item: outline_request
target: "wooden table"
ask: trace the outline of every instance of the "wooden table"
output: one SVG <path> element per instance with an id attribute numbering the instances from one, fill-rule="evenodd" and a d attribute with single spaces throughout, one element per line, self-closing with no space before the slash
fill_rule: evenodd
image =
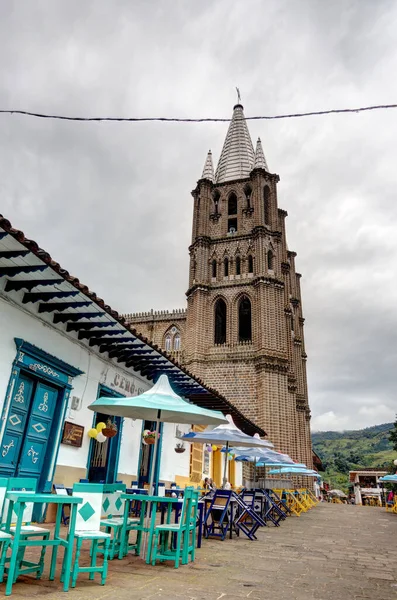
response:
<path id="1" fill-rule="evenodd" d="M 121 538 L 119 558 L 122 558 L 124 554 L 124 542 L 127 531 L 129 511 L 129 500 L 133 499 L 141 502 L 141 510 L 142 524 L 140 530 L 147 534 L 153 532 L 156 524 L 156 515 L 159 502 L 160 503 L 168 503 L 167 518 L 167 523 L 171 522 L 170 521 L 172 509 L 172 505 L 178 503 L 178 498 L 159 496 L 153 496 L 137 494 L 130 495 L 132 494 L 123 493 L 119 498 L 126 500 L 125 504 L 123 520 L 123 524 L 121 532 Z M 145 524 L 143 520 L 146 510 L 148 504 L 151 505 L 151 510 L 150 523 L 148 523 L 149 517 L 147 518 Z M 151 557 L 151 549 L 149 547 L 146 558 L 146 561 L 149 565 Z"/>
<path id="2" fill-rule="evenodd" d="M 75 496 L 58 496 L 54 494 L 24 492 L 20 491 L 10 491 L 5 495 L 9 502 L 5 531 L 9 533 L 12 520 L 12 514 L 13 510 L 18 515 L 13 536 L 12 548 L 7 579 L 5 595 L 11 595 L 15 574 L 18 552 L 20 545 L 27 546 L 49 546 L 53 547 L 49 579 L 53 580 L 55 576 L 57 552 L 60 545 L 65 546 L 65 565 L 64 584 L 63 588 L 66 593 L 69 589 L 73 553 L 74 535 L 78 503 L 79 504 L 83 503 L 83 499 Z M 23 521 L 23 515 L 27 503 L 42 504 L 52 503 L 57 505 L 57 511 L 55 527 L 52 539 L 44 540 L 30 540 L 26 544 L 24 539 L 21 541 L 21 529 Z M 70 510 L 69 533 L 66 539 L 60 537 L 60 531 L 62 512 L 61 508 L 63 504 L 70 504 Z"/>

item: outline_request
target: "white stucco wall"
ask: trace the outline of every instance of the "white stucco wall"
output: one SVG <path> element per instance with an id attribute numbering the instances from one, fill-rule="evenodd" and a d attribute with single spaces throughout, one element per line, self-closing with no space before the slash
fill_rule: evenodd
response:
<path id="1" fill-rule="evenodd" d="M 131 370 L 124 369 L 110 359 L 103 359 L 90 350 L 38 317 L 30 314 L 20 307 L 11 303 L 0 296 L 0 415 L 2 410 L 11 373 L 12 364 L 16 356 L 16 349 L 14 338 L 21 338 L 84 372 L 85 373 L 73 379 L 73 389 L 70 395 L 69 406 L 73 396 L 81 399 L 81 408 L 75 412 L 68 407 L 65 419 L 86 427 L 81 449 L 61 444 L 57 464 L 86 469 L 90 440 L 86 434 L 92 425 L 93 413 L 87 408 L 97 397 L 99 383 L 128 396 L 137 394 L 150 388 L 154 384 Z M 174 449 L 176 441 L 174 424 L 165 424 L 164 429 L 162 449 L 160 478 L 172 482 L 177 474 L 184 477 L 189 477 L 189 446 L 184 454 L 175 454 Z M 142 421 L 125 419 L 123 428 L 118 473 L 123 474 L 137 474 L 141 440 Z M 135 386 L 135 393 L 125 392 L 125 381 Z"/>
<path id="2" fill-rule="evenodd" d="M 185 442 L 185 452 L 181 454 L 177 454 L 174 450 L 176 444 L 179 440 L 175 437 L 176 429 L 176 425 L 171 423 L 165 423 L 163 427 L 163 435 L 161 456 L 160 469 L 160 475 L 159 479 L 170 482 L 174 481 L 176 473 L 177 474 L 182 477 L 189 477 L 190 465 L 190 445 Z M 189 431 L 190 427 L 186 425 L 178 425 L 179 432 L 186 433 Z"/>

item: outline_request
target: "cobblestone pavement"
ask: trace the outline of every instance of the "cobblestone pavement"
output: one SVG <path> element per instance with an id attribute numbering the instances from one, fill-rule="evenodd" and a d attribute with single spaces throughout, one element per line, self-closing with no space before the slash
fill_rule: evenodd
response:
<path id="1" fill-rule="evenodd" d="M 160 599 L 165 600 L 234 600 L 246 598 L 253 600 L 362 600 L 397 600 L 397 515 L 386 513 L 384 509 L 323 503 L 300 518 L 291 517 L 279 528 L 269 527 L 260 531 L 256 543 L 243 538 L 224 541 L 204 540 L 202 549 L 197 552 L 196 561 L 177 570 L 168 565 L 147 566 L 140 558 L 130 556 L 122 561 L 115 560 L 110 563 L 107 584 L 102 587 L 96 582 L 89 582 L 86 574 L 79 575 L 78 586 L 67 595 L 62 592 L 60 582 L 36 581 L 31 578 L 21 578 L 14 587 L 12 598 L 16 599 L 42 597 L 48 600 L 63 599 L 80 600 L 112 598 L 116 600 Z M 4 592 L 4 582 L 0 587 L 0 594 Z"/>

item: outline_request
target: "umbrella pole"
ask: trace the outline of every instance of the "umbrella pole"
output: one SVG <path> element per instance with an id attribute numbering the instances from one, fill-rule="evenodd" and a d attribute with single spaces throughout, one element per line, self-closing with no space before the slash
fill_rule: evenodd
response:
<path id="1" fill-rule="evenodd" d="M 157 416 L 155 431 L 155 440 L 153 452 L 153 458 L 151 462 L 150 474 L 149 489 L 149 496 L 154 495 L 154 478 L 156 467 L 157 458 L 158 450 L 158 439 L 159 427 L 161 412 L 159 409 Z M 146 557 L 146 550 L 147 536 L 149 521 L 151 517 L 151 511 L 153 510 L 153 506 L 148 505 L 147 509 L 147 513 L 145 519 L 145 530 L 143 538 L 143 548 L 142 553 L 144 560 Z M 148 548 L 147 551 L 150 552 L 152 548 Z"/>
<path id="2" fill-rule="evenodd" d="M 160 419 L 161 412 L 159 409 L 156 422 L 155 435 L 155 442 L 153 452 L 153 459 L 151 463 L 150 475 L 149 490 L 149 495 L 154 495 L 154 479 L 156 468 L 158 449 L 158 439 Z"/>
<path id="3" fill-rule="evenodd" d="M 229 446 L 229 442 L 226 442 L 225 462 L 224 467 L 223 486 L 224 489 L 226 484 L 227 482 L 227 470 L 228 460 Z"/>

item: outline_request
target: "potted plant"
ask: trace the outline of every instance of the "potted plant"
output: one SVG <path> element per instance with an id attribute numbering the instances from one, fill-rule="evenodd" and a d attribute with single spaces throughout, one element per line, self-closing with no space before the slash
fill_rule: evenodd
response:
<path id="1" fill-rule="evenodd" d="M 176 453 L 181 453 L 185 452 L 186 449 L 183 443 L 182 442 L 178 442 L 175 447 L 174 449 Z"/>
<path id="2" fill-rule="evenodd" d="M 109 418 L 108 420 L 105 428 L 102 429 L 102 434 L 106 437 L 111 438 L 117 435 L 117 427 L 115 423 L 113 423 Z"/>
<path id="3" fill-rule="evenodd" d="M 144 430 L 142 437 L 144 443 L 150 445 L 155 443 L 156 435 L 156 431 Z M 159 436 L 161 435 L 159 434 L 158 434 Z"/>

